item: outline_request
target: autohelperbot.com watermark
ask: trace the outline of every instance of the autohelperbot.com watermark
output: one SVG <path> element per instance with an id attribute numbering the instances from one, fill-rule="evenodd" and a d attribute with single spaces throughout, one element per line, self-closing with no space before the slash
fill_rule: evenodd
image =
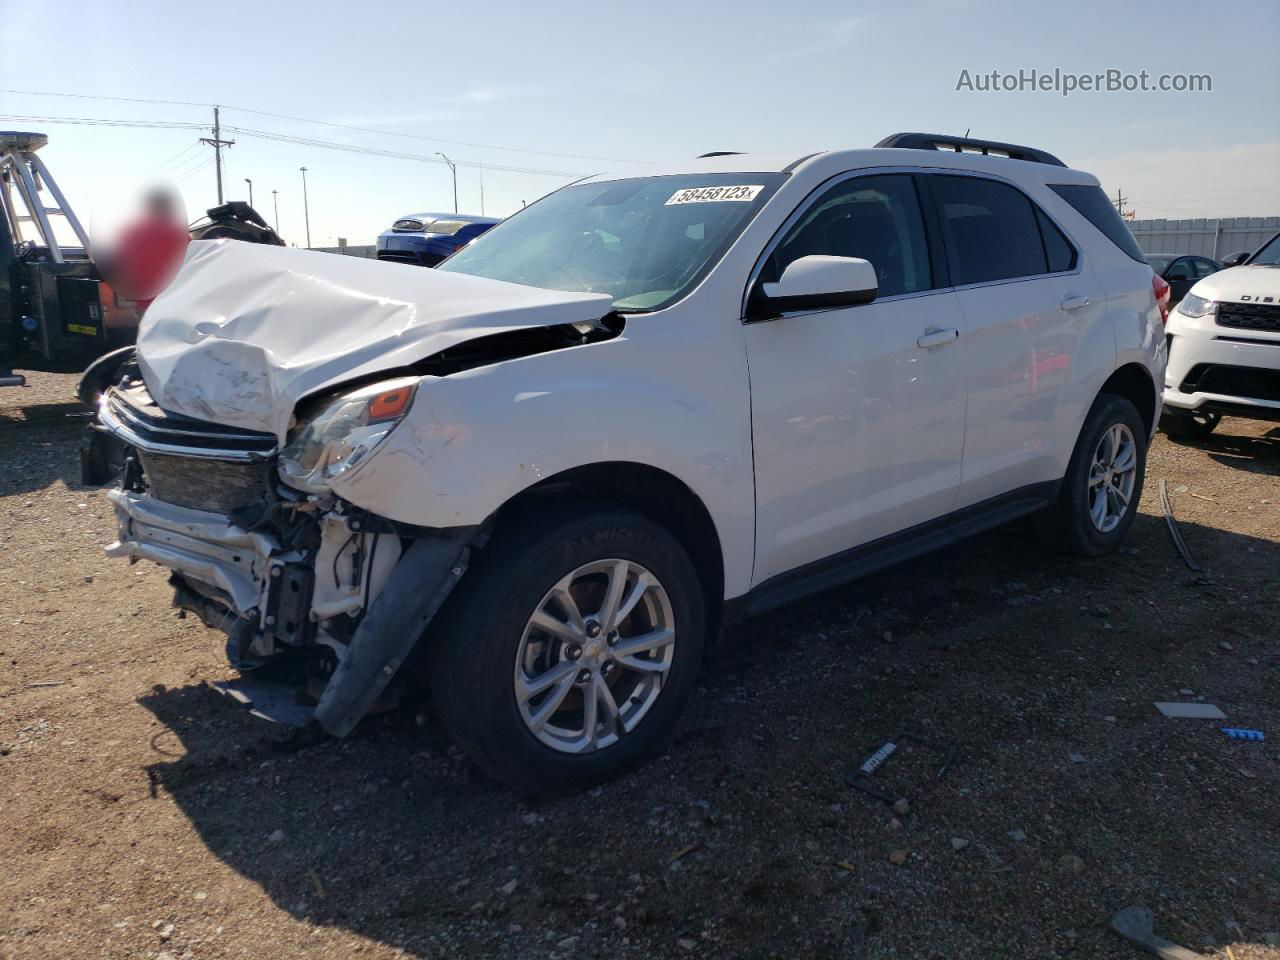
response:
<path id="1" fill-rule="evenodd" d="M 1025 68 L 1014 71 L 972 71 L 966 68 L 961 70 L 954 89 L 958 92 L 999 93 L 1033 92 L 1038 93 L 1054 93 L 1064 97 L 1079 93 L 1149 92 L 1208 93 L 1214 88 L 1211 74 L 1153 74 L 1145 70 L 1134 72 L 1113 68 L 1091 73 L 1078 73 L 1055 68 L 1051 70 Z"/>

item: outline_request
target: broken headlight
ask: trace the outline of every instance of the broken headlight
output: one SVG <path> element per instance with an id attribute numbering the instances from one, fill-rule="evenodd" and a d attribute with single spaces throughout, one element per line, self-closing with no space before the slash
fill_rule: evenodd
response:
<path id="1" fill-rule="evenodd" d="M 280 455 L 279 473 L 283 481 L 293 487 L 315 493 L 326 492 L 331 481 L 363 463 L 391 432 L 409 409 L 418 382 L 417 378 L 405 378 L 379 383 L 337 396 L 315 414 L 303 420 Z"/>

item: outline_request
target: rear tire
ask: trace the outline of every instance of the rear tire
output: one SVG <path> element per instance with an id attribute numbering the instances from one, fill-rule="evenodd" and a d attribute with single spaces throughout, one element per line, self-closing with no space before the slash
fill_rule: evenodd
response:
<path id="1" fill-rule="evenodd" d="M 1221 421 L 1221 414 L 1209 412 L 1174 412 L 1166 409 L 1161 418 L 1160 425 L 1163 432 L 1172 439 L 1186 441 L 1201 441 L 1211 435 Z"/>
<path id="2" fill-rule="evenodd" d="M 574 501 L 544 504 L 502 522 L 425 637 L 433 698 L 446 731 L 478 766 L 524 795 L 555 796 L 611 778 L 651 756 L 669 737 L 693 689 L 705 642 L 704 604 L 697 573 L 683 548 L 669 533 L 639 513 L 607 503 Z M 612 608 L 619 613 L 609 618 L 611 584 L 618 583 Z M 672 638 L 660 647 L 651 645 L 668 629 Z"/>
<path id="3" fill-rule="evenodd" d="M 1094 558 L 1113 552 L 1123 541 L 1136 515 L 1144 482 L 1148 435 L 1138 410 L 1129 399 L 1105 392 L 1096 399 L 1082 428 L 1054 504 L 1033 516 L 1033 528 L 1042 544 L 1053 551 Z"/>

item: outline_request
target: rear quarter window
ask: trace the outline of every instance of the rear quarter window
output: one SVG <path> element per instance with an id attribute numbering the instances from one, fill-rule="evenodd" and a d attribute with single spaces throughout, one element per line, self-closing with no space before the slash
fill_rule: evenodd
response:
<path id="1" fill-rule="evenodd" d="M 1049 184 L 1050 188 L 1067 202 L 1124 253 L 1135 261 L 1146 264 L 1147 260 L 1134 237 L 1114 206 L 1098 186 L 1070 184 Z"/>

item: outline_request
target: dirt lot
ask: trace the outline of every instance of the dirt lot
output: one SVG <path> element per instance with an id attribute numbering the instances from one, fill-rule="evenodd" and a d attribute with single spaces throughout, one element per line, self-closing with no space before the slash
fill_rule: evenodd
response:
<path id="1" fill-rule="evenodd" d="M 669 753 L 639 772 L 583 796 L 530 806 L 483 778 L 448 746 L 426 710 L 367 720 L 350 739 L 289 751 L 284 733 L 215 696 L 203 684 L 227 676 L 219 635 L 173 613 L 162 570 L 103 557 L 114 528 L 102 493 L 79 486 L 70 376 L 33 375 L 30 389 L 0 391 L 0 543 L 9 561 L 0 606 L 0 958 L 585 957 L 1037 957 L 1134 958 L 1139 953 L 1106 928 L 1113 912 L 1132 903 L 1152 907 L 1161 934 L 1215 958 L 1280 958 L 1280 832 L 1280 429 L 1231 419 L 1201 448 L 1155 441 L 1141 515 L 1124 554 L 1090 564 L 1045 555 L 1021 528 L 998 532 L 735 629 L 708 662 L 699 695 Z M 927 750 L 893 758 L 876 777 L 912 801 L 903 815 L 848 788 L 843 777 L 882 742 L 907 729 L 956 744 L 956 763 L 941 781 Z M 1215 722 L 1163 719 L 1151 701 L 1197 699 L 1219 704 L 1234 726 L 1266 729 L 1267 743 L 1228 740 Z M 1159 514 L 1157 480 L 1167 478 L 1185 537 L 1208 574 L 1199 579 L 1178 559 Z"/>

